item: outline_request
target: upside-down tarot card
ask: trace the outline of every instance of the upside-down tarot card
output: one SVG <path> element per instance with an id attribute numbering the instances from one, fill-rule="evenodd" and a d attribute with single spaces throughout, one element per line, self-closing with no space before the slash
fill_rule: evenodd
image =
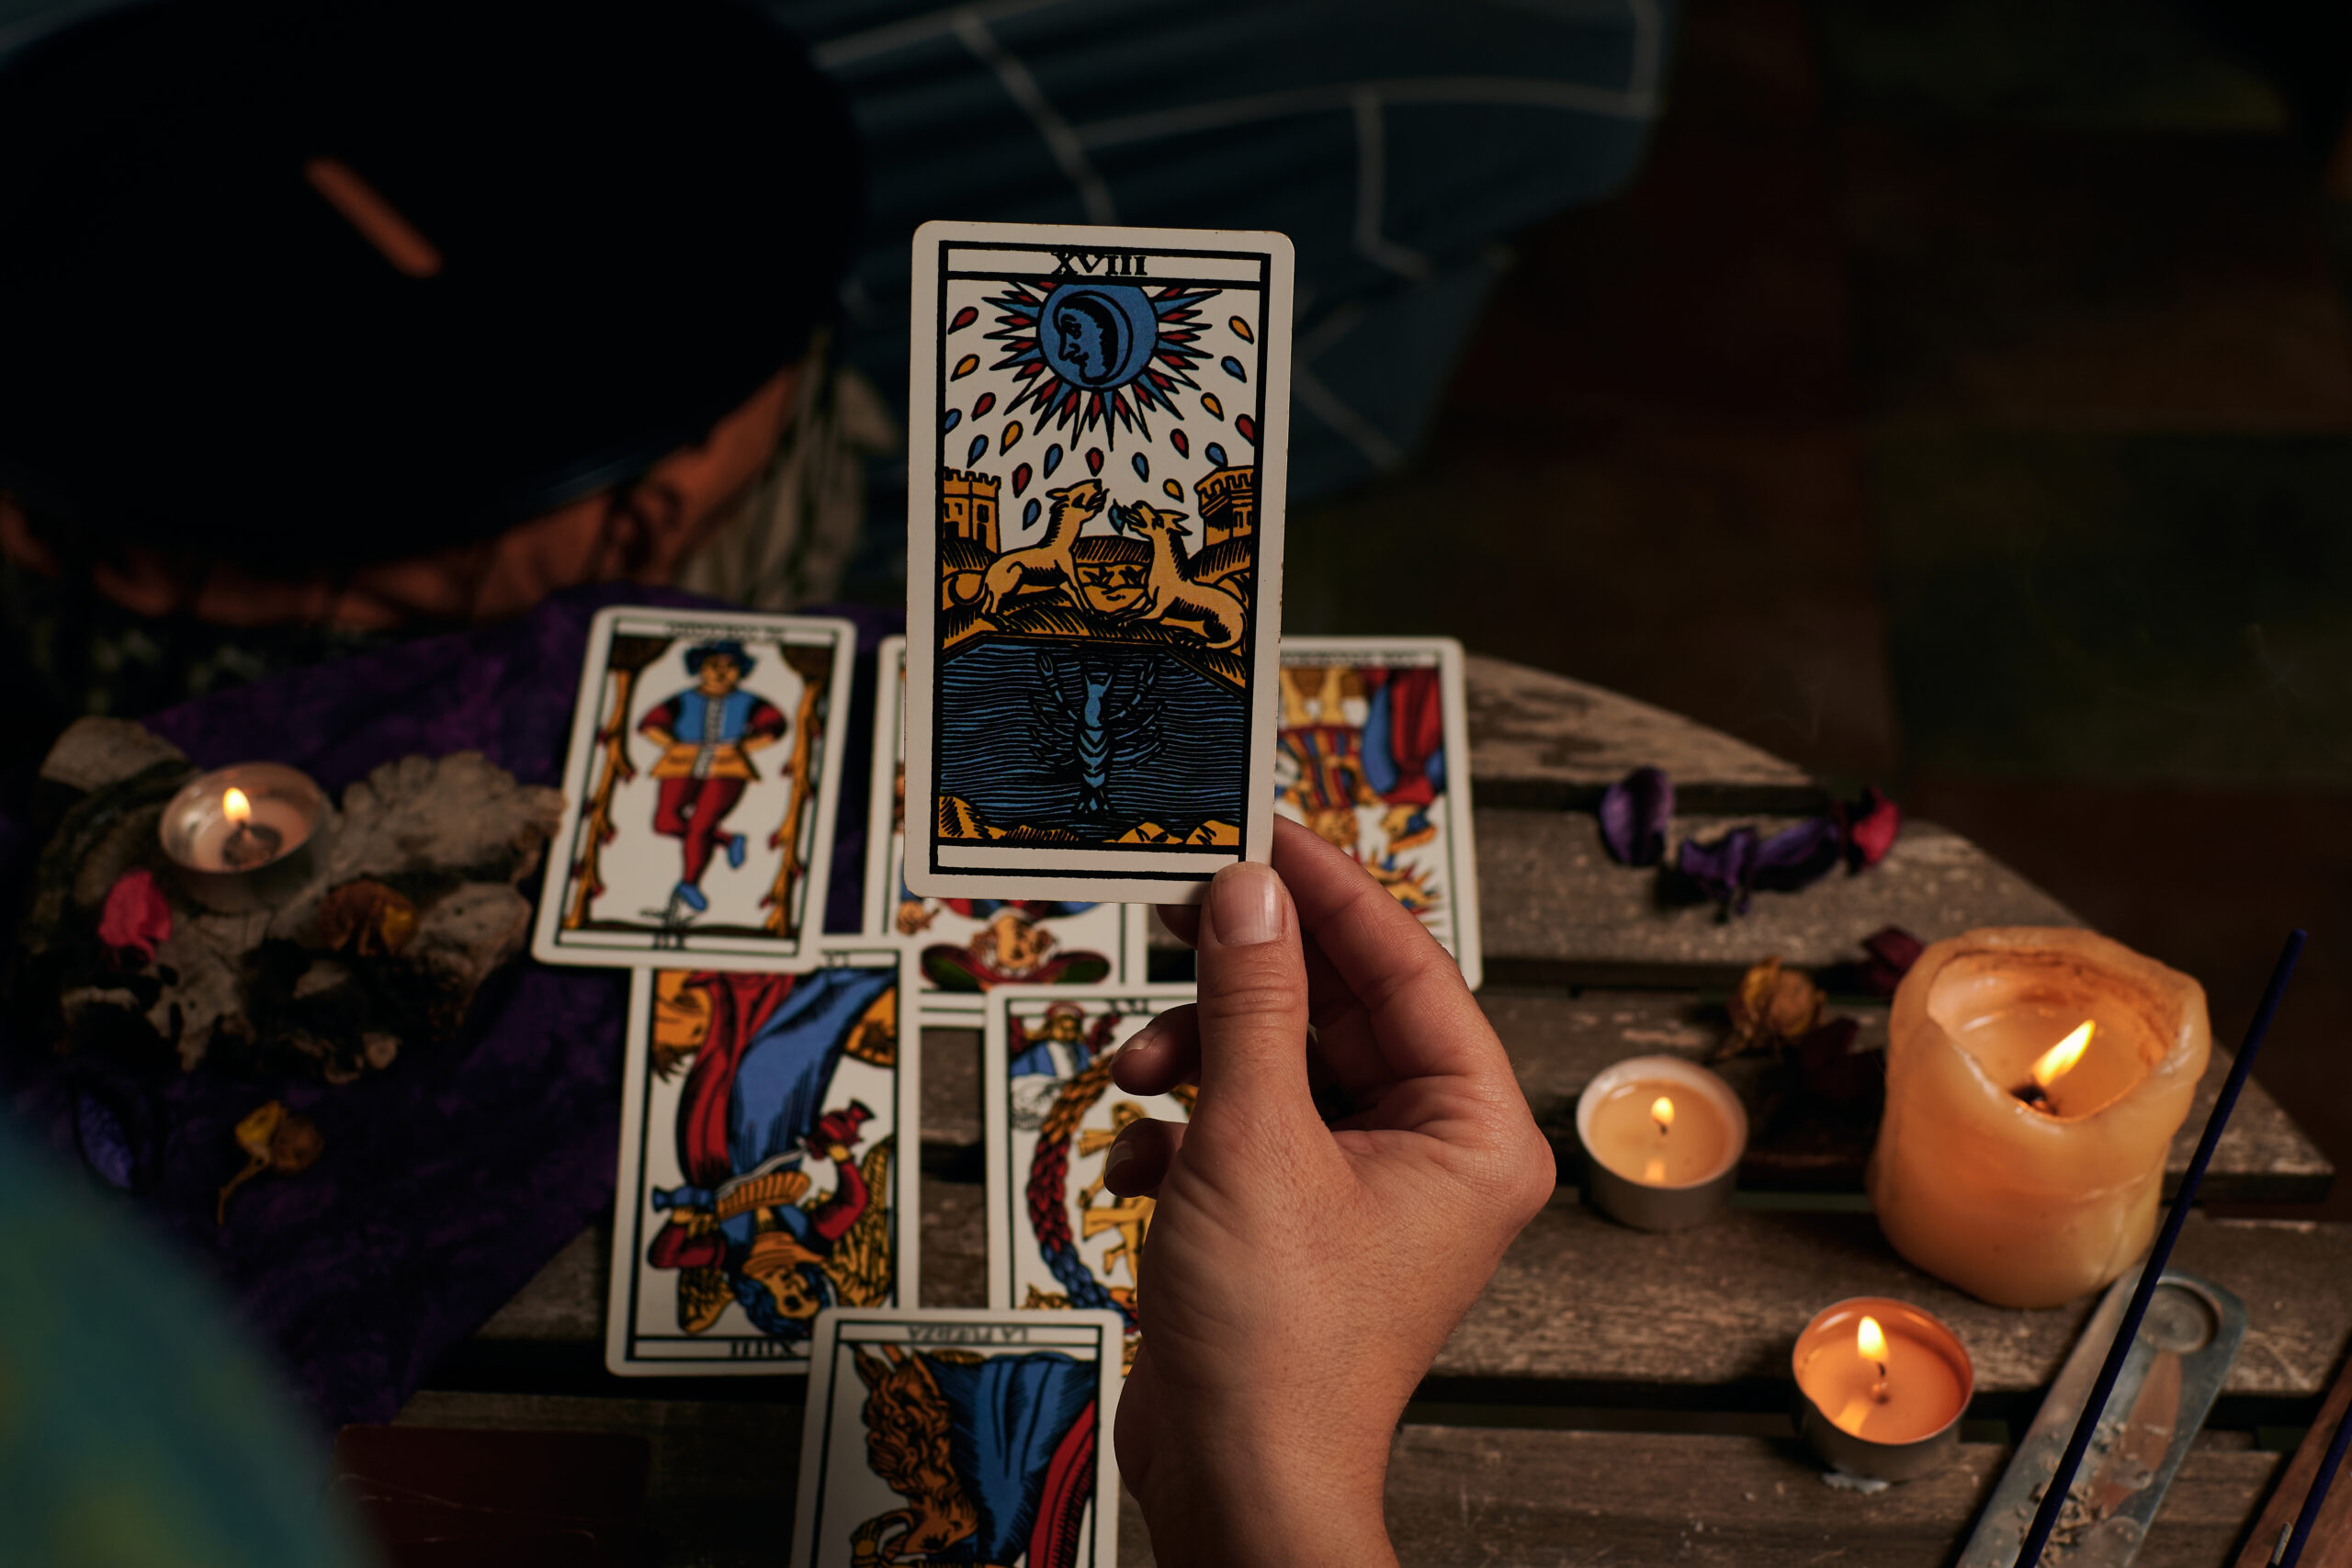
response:
<path id="1" fill-rule="evenodd" d="M 810 1371 L 791 1554 L 792 1568 L 881 1568 L 882 1564 L 960 1562 L 1012 1568 L 1115 1568 L 1119 1485 L 1110 1437 L 1119 1392 L 1119 1325 L 1108 1312 L 1031 1314 L 939 1310 L 912 1313 L 843 1308 L 820 1314 Z"/>
<path id="2" fill-rule="evenodd" d="M 628 1015 L 623 1118 L 607 1321 L 607 1368 L 617 1375 L 771 1373 L 803 1370 L 815 1314 L 832 1305 L 894 1306 L 917 1300 L 919 1055 L 913 1032 L 900 1028 L 904 949 L 841 939 L 811 956 L 814 966 L 791 975 L 709 970 L 637 970 Z"/>
<path id="3" fill-rule="evenodd" d="M 842 620 L 614 607 L 594 618 L 575 710 L 563 787 L 565 814 L 549 854 L 533 948 L 541 962 L 606 966 L 691 965 L 776 971 L 803 964 L 821 929 L 842 765 L 840 733 L 846 721 L 855 630 Z"/>
<path id="4" fill-rule="evenodd" d="M 1114 987 L 1142 983 L 1147 970 L 1147 908 L 1136 905 L 1066 900 L 917 897 L 904 884 L 904 781 L 902 742 L 904 638 L 889 637 L 879 645 L 864 928 L 869 934 L 909 941 L 914 945 L 913 996 L 922 1022 L 976 1027 L 984 1016 L 986 993 L 999 985 L 1024 983 Z"/>
<path id="5" fill-rule="evenodd" d="M 1119 902 L 1188 902 L 1223 864 L 1268 857 L 1290 366 L 1291 246 L 1279 233 L 933 223 L 915 235 L 910 415 L 906 886 L 919 896 Z"/>

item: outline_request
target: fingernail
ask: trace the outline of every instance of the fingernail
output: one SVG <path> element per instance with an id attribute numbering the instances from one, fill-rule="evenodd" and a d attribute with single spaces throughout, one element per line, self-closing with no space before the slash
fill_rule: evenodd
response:
<path id="1" fill-rule="evenodd" d="M 1105 1156 L 1103 1178 L 1106 1183 L 1135 1157 L 1135 1151 L 1128 1141 L 1123 1137 L 1113 1143 Z"/>
<path id="2" fill-rule="evenodd" d="M 1281 894 L 1277 876 L 1267 864 L 1245 862 L 1220 870 L 1213 881 L 1210 897 L 1211 913 L 1219 944 L 1227 946 L 1254 945 L 1277 939 L 1282 933 Z"/>
<path id="3" fill-rule="evenodd" d="M 1160 1021 L 1155 1017 L 1120 1047 L 1120 1055 L 1133 1055 L 1139 1057 L 1149 1055 L 1166 1032 Z"/>

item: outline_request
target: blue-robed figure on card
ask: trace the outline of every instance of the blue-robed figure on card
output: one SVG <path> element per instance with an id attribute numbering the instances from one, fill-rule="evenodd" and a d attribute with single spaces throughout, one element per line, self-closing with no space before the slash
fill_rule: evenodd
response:
<path id="1" fill-rule="evenodd" d="M 690 1053 L 694 1061 L 679 1102 L 675 1131 L 681 1185 L 651 1191 L 651 1207 L 667 1216 L 647 1253 L 653 1267 L 680 1269 L 679 1322 L 688 1334 L 709 1332 L 732 1301 L 768 1336 L 805 1341 L 816 1313 L 825 1306 L 877 1304 L 890 1293 L 889 1170 L 895 1141 L 888 1137 L 856 1158 L 873 1109 L 831 1090 L 844 1055 L 888 1066 L 895 1052 L 895 966 L 843 967 L 800 975 L 673 973 L 657 976 L 656 1071 L 672 1072 Z M 831 1190 L 812 1196 L 817 1184 L 804 1165 L 814 1158 L 833 1165 Z"/>
<path id="2" fill-rule="evenodd" d="M 1078 1562 L 1095 1487 L 1098 1367 L 1057 1350 L 989 1357 L 952 1348 L 910 1352 L 886 1343 L 878 1356 L 854 1347 L 856 1371 L 869 1392 L 865 1410 L 870 1467 L 907 1505 L 861 1523 L 852 1533 L 853 1561 L 859 1564 L 967 1563 L 1012 1568 L 1069 1568 Z"/>

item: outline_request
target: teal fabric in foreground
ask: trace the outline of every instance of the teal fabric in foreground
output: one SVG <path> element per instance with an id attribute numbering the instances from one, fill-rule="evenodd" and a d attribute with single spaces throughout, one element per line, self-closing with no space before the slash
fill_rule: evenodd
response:
<path id="1" fill-rule="evenodd" d="M 127 1209 L 104 1203 L 83 1183 L 0 1131 L 0 1561 L 30 1568 L 351 1568 L 374 1562 L 330 1485 L 323 1445 L 305 1446 L 290 1417 L 291 1403 L 234 1333 L 221 1303 L 148 1235 Z"/>

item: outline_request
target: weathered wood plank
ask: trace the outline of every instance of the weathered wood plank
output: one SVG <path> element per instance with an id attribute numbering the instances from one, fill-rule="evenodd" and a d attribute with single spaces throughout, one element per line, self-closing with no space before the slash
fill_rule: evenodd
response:
<path id="1" fill-rule="evenodd" d="M 1486 972 L 1488 984 L 1728 987 L 1753 963 L 1770 954 L 1808 969 L 1856 962 L 1862 939 L 1886 925 L 1901 926 L 1928 942 L 1991 924 L 2080 925 L 2080 918 L 1960 836 L 1932 824 L 1908 822 L 1886 860 L 1860 875 L 1834 874 L 1798 894 L 1756 894 L 1749 915 L 1724 920 L 1709 904 L 1661 905 L 1657 871 L 1619 865 L 1609 857 L 1590 814 L 1481 807 L 1474 813 Z M 1709 840 L 1746 818 L 1677 818 L 1675 833 Z"/>
<path id="2" fill-rule="evenodd" d="M 1563 1185 L 1577 1183 L 1574 1101 L 1594 1073 L 1626 1055 L 1659 1054 L 1704 1061 L 1728 1029 L 1720 1004 L 1687 991 L 1581 991 L 1488 987 L 1478 998 L 1509 1052 L 1523 1092 L 1554 1144 Z M 2248 1085 L 2208 1172 L 2203 1201 L 2222 1203 L 2321 1201 L 2333 1183 L 2333 1165 L 2256 1081 Z M 1743 1168 L 1743 1185 L 1756 1190 L 1858 1190 L 1872 1133 L 1869 1126 L 1814 1121 L 1780 1138 L 1760 1131 Z M 926 1029 L 923 1041 L 922 1139 L 934 1149 L 976 1149 L 982 1136 L 978 1031 Z M 2177 1187 L 2230 1065 L 2230 1055 L 2217 1048 L 2168 1158 L 2168 1181 Z M 1887 1010 L 1883 1005 L 1842 1004 L 1834 1010 L 1858 1018 L 1863 1047 L 1883 1045 Z M 1719 1065 L 1734 1080 L 1754 1079 L 1753 1061 Z"/>
<path id="3" fill-rule="evenodd" d="M 2337 1427 L 2352 1405 L 2352 1360 L 2347 1362 L 2331 1388 L 2304 1438 L 2278 1476 L 2277 1484 L 2250 1533 L 2235 1568 L 2267 1568 L 2277 1545 L 2299 1517 L 2320 1474 L 2322 1463 Z M 2335 1473 L 2322 1501 L 2301 1561 L 2313 1568 L 2352 1568 L 2352 1461 L 2346 1461 Z"/>
<path id="4" fill-rule="evenodd" d="M 1606 787 L 1637 767 L 1658 766 L 1673 777 L 1687 810 L 1809 812 L 1818 807 L 1823 793 L 1800 767 L 1678 715 L 1595 686 L 1529 667 L 1473 654 L 1464 660 L 1475 799 L 1481 805 L 1544 809 L 1592 808 Z"/>
<path id="5" fill-rule="evenodd" d="M 1871 1496 L 1833 1489 L 1794 1442 L 1713 1435 L 1410 1427 L 1394 1437 L 1385 1511 L 1403 1563 L 1535 1565 L 1671 1562 L 1769 1568 L 1818 1563 L 1912 1565 L 1950 1560 L 2008 1460 L 2005 1446 L 1965 1444 L 1951 1468 Z M 799 1456 L 802 1405 L 519 1396 L 424 1392 L 396 1417 L 401 1425 L 619 1433 L 645 1438 L 651 1450 L 645 1522 L 655 1562 L 670 1566 L 771 1563 L 790 1530 Z M 2229 1558 L 2278 1462 L 2278 1455 L 2198 1449 L 2187 1459 L 2136 1561 L 2145 1568 L 2220 1568 Z M 1135 1500 L 1122 1495 L 1118 1555 L 1131 1566 L 1156 1561 Z M 779 1394 L 796 1395 L 799 1383 L 775 1383 Z"/>
<path id="6" fill-rule="evenodd" d="M 2033 1313 L 1987 1306 L 1916 1271 L 1896 1258 L 1867 1214 L 1735 1209 L 1701 1231 L 1664 1236 L 1634 1232 L 1596 1216 L 1565 1189 L 1519 1239 L 1431 1370 L 1437 1379 L 1559 1384 L 1549 1395 L 1572 1404 L 1581 1390 L 1645 1388 L 1677 1394 L 1786 1378 L 1788 1348 L 1805 1321 L 1828 1301 L 1853 1294 L 1895 1295 L 1943 1316 L 1970 1348 L 1980 1392 L 2008 1394 L 2045 1387 L 2068 1352 L 2094 1299 Z M 2319 1394 L 2352 1333 L 2352 1226 L 2301 1222 L 2216 1221 L 2196 1214 L 2183 1230 L 2176 1264 L 2234 1290 L 2247 1303 L 2250 1329 L 2224 1391 L 2234 1395 L 2300 1400 Z M 927 1306 L 985 1305 L 986 1240 L 978 1186 L 925 1179 L 922 1303 Z M 593 1231 L 505 1308 L 477 1340 L 602 1342 L 602 1284 L 583 1302 L 577 1282 L 591 1259 L 600 1280 L 605 1241 Z"/>
<path id="7" fill-rule="evenodd" d="M 1908 1267 L 1890 1249 L 1870 1215 L 1736 1209 L 1701 1230 L 1662 1236 L 1637 1233 L 1601 1219 L 1564 1190 L 1523 1233 L 1432 1369 L 1438 1377 L 1691 1389 L 1763 1380 L 1786 1381 L 1790 1345 L 1811 1314 L 1833 1300 L 1861 1293 L 1896 1296 L 1942 1316 L 1969 1348 L 1980 1393 L 2020 1393 L 2046 1386 L 2071 1348 L 2096 1296 L 2054 1310 L 2021 1311 L 1987 1306 Z M 2245 1300 L 2250 1328 L 2224 1388 L 2232 1395 L 2304 1399 L 2319 1393 L 2352 1330 L 2352 1225 L 2296 1222 L 2217 1221 L 2194 1213 L 2184 1227 L 2174 1266 L 2213 1279 Z"/>

